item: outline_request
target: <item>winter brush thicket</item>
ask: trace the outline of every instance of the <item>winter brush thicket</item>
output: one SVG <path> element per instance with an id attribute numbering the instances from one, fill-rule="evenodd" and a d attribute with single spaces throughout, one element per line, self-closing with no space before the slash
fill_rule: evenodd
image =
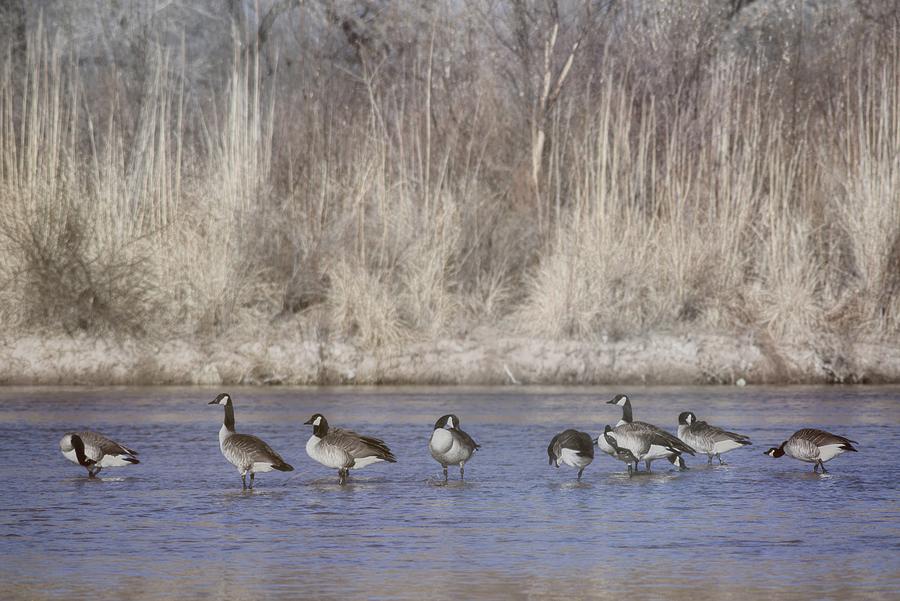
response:
<path id="1" fill-rule="evenodd" d="M 29 13 L 26 48 L 9 47 L 0 78 L 0 322 L 5 333 L 82 333 L 158 339 L 223 336 L 237 328 L 294 327 L 301 336 L 344 341 L 369 349 L 439 338 L 464 338 L 477 329 L 536 338 L 591 340 L 665 332 L 746 333 L 767 341 L 884 340 L 897 336 L 900 312 L 900 14 L 893 2 L 837 2 L 823 8 L 799 1 L 719 2 L 443 2 L 414 7 L 407 2 L 223 2 L 220 44 L 203 49 L 192 43 L 190 2 L 156 13 L 135 2 L 127 30 L 105 28 L 106 58 L 87 60 L 77 40 L 49 17 Z"/>

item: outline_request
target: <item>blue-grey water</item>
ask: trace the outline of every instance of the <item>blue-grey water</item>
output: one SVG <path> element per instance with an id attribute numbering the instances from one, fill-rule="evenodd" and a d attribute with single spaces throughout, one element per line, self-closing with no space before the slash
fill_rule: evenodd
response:
<path id="1" fill-rule="evenodd" d="M 619 419 L 620 409 L 603 403 L 619 390 L 578 388 L 231 389 L 236 405 L 237 430 L 263 437 L 296 469 L 259 475 L 256 490 L 242 492 L 238 473 L 219 453 L 217 436 L 223 408 L 206 404 L 219 391 L 200 389 L 0 389 L 0 579 L 3 599 L 212 599 L 381 598 L 386 599 L 619 597 L 683 599 L 762 598 L 896 598 L 900 587 L 900 388 L 629 388 L 636 418 L 674 430 L 678 412 L 691 409 L 702 419 L 751 436 L 754 445 L 727 454 L 728 465 L 707 467 L 705 458 L 689 459 L 690 471 L 676 472 L 666 461 L 656 461 L 653 473 L 628 478 L 623 464 L 599 453 L 579 485 L 571 468 L 549 468 L 546 447 L 553 434 L 572 426 L 595 434 Z M 338 486 L 336 473 L 308 459 L 304 450 L 311 428 L 302 424 L 314 412 L 324 412 L 331 424 L 382 437 L 399 457 L 396 464 L 378 464 L 353 473 L 349 485 Z M 92 428 L 140 451 L 141 465 L 104 470 L 96 481 L 60 455 L 57 442 L 65 431 Z M 813 475 L 810 464 L 762 455 L 801 427 L 819 427 L 858 441 L 860 453 L 846 453 L 827 464 L 829 475 Z M 442 486 L 439 467 L 426 449 L 434 420 L 449 411 L 459 415 L 463 426 L 483 447 L 467 466 L 465 484 L 452 469 L 450 485 Z"/>

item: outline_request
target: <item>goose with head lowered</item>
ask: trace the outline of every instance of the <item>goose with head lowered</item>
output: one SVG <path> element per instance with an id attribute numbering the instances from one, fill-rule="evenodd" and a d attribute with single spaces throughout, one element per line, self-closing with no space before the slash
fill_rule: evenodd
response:
<path id="1" fill-rule="evenodd" d="M 240 434 L 235 431 L 235 422 L 232 396 L 226 393 L 222 393 L 207 404 L 224 405 L 224 421 L 219 433 L 220 448 L 223 455 L 230 463 L 236 467 L 241 476 L 243 489 L 253 489 L 255 473 L 262 473 L 274 470 L 283 471 L 293 471 L 293 467 L 284 461 L 281 456 L 266 443 L 258 437 L 246 434 Z M 248 487 L 245 476 L 250 473 L 250 482 Z"/>
<path id="2" fill-rule="evenodd" d="M 87 469 L 89 478 L 94 478 L 105 467 L 118 467 L 141 463 L 137 458 L 137 452 L 96 432 L 91 431 L 70 432 L 63 436 L 59 444 L 61 452 L 65 458 Z"/>
<path id="3" fill-rule="evenodd" d="M 558 467 L 562 464 L 579 469 L 576 479 L 580 481 L 583 471 L 593 460 L 594 456 L 593 442 L 589 434 L 573 429 L 567 429 L 553 437 L 548 447 L 549 465 Z"/>
<path id="4" fill-rule="evenodd" d="M 686 453 L 694 456 L 695 450 L 677 437 L 663 429 L 649 423 L 633 420 L 631 402 L 627 395 L 619 394 L 606 403 L 616 405 L 622 408 L 623 415 L 612 432 L 624 435 L 620 438 L 616 438 L 619 447 L 628 448 L 634 456 L 644 462 L 647 471 L 651 470 L 652 461 L 665 458 L 680 469 L 685 469 L 685 463 L 681 455 Z M 601 446 L 602 450 L 612 455 L 607 448 Z"/>
<path id="5" fill-rule="evenodd" d="M 313 426 L 313 433 L 306 445 L 307 454 L 314 460 L 327 467 L 338 469 L 339 482 L 342 486 L 348 478 L 350 469 L 359 469 L 377 462 L 384 461 L 395 464 L 396 459 L 386 444 L 381 439 L 359 435 L 352 431 L 339 428 L 331 428 L 323 415 L 317 412 L 304 424 Z"/>
<path id="6" fill-rule="evenodd" d="M 857 452 L 853 445 L 856 441 L 818 429 L 806 428 L 797 431 L 787 440 L 778 447 L 771 448 L 763 454 L 776 458 L 786 455 L 804 462 L 813 463 L 814 467 L 813 471 L 817 473 L 820 466 L 823 474 L 828 473 L 823 464 L 848 451 Z"/>
<path id="7" fill-rule="evenodd" d="M 467 433 L 460 429 L 459 419 L 456 415 L 448 414 L 439 418 L 435 424 L 429 443 L 429 449 L 432 457 L 442 465 L 443 469 L 444 481 L 448 482 L 448 465 L 458 465 L 460 469 L 460 479 L 464 479 L 464 467 L 466 463 L 480 446 Z"/>
<path id="8" fill-rule="evenodd" d="M 696 450 L 708 455 L 708 464 L 711 464 L 714 456 L 718 459 L 720 465 L 726 465 L 722 458 L 720 454 L 751 444 L 749 437 L 722 429 L 711 425 L 704 421 L 697 421 L 696 415 L 692 412 L 682 412 L 678 418 L 678 437 L 687 444 Z"/>
<path id="9" fill-rule="evenodd" d="M 606 425 L 604 431 L 594 442 L 601 450 L 617 459 L 626 463 L 629 475 L 633 472 L 637 470 L 638 459 L 629 449 L 618 446 L 614 436 L 609 435 L 614 431 L 610 425 Z"/>

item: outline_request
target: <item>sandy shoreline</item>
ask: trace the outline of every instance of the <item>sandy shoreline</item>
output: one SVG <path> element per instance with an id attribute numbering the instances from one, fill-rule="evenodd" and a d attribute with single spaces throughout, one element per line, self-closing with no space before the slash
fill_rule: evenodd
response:
<path id="1" fill-rule="evenodd" d="M 120 340 L 84 336 L 74 337 L 32 336 L 0 339 L 0 385 L 166 385 L 189 384 L 303 385 L 438 384 L 490 385 L 497 384 L 734 384 L 741 380 L 749 384 L 822 383 L 900 383 L 900 345 L 858 343 L 822 348 L 765 344 L 747 337 L 708 335 L 656 335 L 606 342 L 532 340 L 528 338 L 483 336 L 476 339 L 418 342 L 371 352 L 346 343 L 305 341 L 292 337 L 262 336 L 258 339 L 193 341 L 168 341 L 156 344 L 132 339 Z"/>

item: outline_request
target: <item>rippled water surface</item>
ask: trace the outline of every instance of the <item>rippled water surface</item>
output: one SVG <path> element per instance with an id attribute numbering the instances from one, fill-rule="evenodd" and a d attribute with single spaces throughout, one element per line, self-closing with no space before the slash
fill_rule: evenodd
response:
<path id="1" fill-rule="evenodd" d="M 173 598 L 283 599 L 306 598 L 588 598 L 627 594 L 663 598 L 895 598 L 900 587 L 900 388 L 751 388 L 630 389 L 636 418 L 674 430 L 678 412 L 692 409 L 700 418 L 751 436 L 753 446 L 727 454 L 728 466 L 707 466 L 705 458 L 689 459 L 690 470 L 678 473 L 665 461 L 656 462 L 653 473 L 629 478 L 622 463 L 600 453 L 578 484 L 573 469 L 548 467 L 546 446 L 554 433 L 571 426 L 596 434 L 619 419 L 620 409 L 604 403 L 618 390 L 584 388 L 234 389 L 237 430 L 264 437 L 296 470 L 259 475 L 256 490 L 242 492 L 238 473 L 219 453 L 217 436 L 223 408 L 206 404 L 218 391 L 199 389 L 0 389 L 0 574 L 4 598 L 56 599 Z M 324 412 L 331 424 L 382 437 L 398 456 L 398 464 L 378 464 L 352 474 L 350 484 L 338 487 L 336 473 L 311 461 L 304 452 L 310 428 L 302 423 L 314 412 Z M 104 470 L 96 481 L 60 455 L 57 441 L 66 430 L 93 428 L 140 451 L 141 465 Z M 762 456 L 800 427 L 819 427 L 859 441 L 860 453 L 847 453 L 827 464 L 829 475 L 813 475 L 810 464 Z M 440 467 L 426 451 L 433 421 L 449 411 L 459 415 L 465 428 L 483 447 L 467 466 L 465 482 L 440 482 Z"/>

